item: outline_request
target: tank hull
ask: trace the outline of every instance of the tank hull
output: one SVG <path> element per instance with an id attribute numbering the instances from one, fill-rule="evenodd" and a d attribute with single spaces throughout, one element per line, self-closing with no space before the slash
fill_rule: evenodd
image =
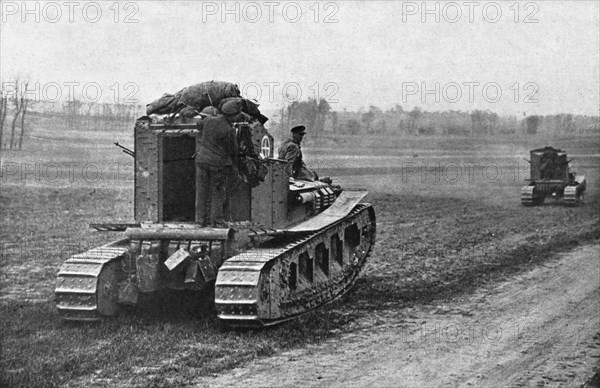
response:
<path id="1" fill-rule="evenodd" d="M 523 206 L 531 207 L 532 206 L 539 206 L 543 204 L 546 198 L 551 198 L 557 200 L 561 200 L 566 206 L 577 206 L 583 204 L 584 195 L 586 190 L 586 181 L 585 176 L 575 176 L 570 182 L 565 182 L 558 180 L 539 180 L 533 181 L 528 185 L 521 188 L 521 202 Z"/>
<path id="2" fill-rule="evenodd" d="M 126 229 L 127 238 L 75 255 L 63 263 L 57 277 L 55 295 L 57 308 L 63 319 L 78 321 L 97 321 L 117 314 L 121 305 L 136 304 L 140 294 L 164 290 L 178 290 L 189 289 L 208 293 L 210 287 L 215 287 L 215 304 L 219 319 L 229 326 L 268 326 L 283 322 L 321 306 L 341 296 L 351 288 L 364 265 L 374 243 L 376 230 L 374 210 L 370 204 L 354 205 L 346 215 L 318 230 L 294 232 L 289 230 L 272 231 L 270 235 L 247 229 L 220 229 L 202 228 L 192 225 L 155 225 L 151 227 Z M 198 272 L 193 282 L 187 283 L 191 258 L 180 260 L 169 269 L 169 263 L 182 251 L 189 252 L 202 245 L 210 246 L 210 253 L 198 262 Z M 259 237 L 262 243 L 246 244 L 252 237 Z"/>

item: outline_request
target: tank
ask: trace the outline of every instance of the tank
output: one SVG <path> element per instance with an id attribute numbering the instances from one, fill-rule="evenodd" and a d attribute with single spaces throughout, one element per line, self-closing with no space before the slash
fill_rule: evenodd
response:
<path id="1" fill-rule="evenodd" d="M 550 198 L 562 201 L 565 205 L 575 206 L 583 203 L 584 194 L 586 189 L 586 181 L 585 176 L 576 174 L 575 172 L 570 170 L 569 163 L 566 152 L 549 146 L 532 150 L 530 152 L 530 178 L 526 180 L 530 183 L 521 189 L 521 203 L 525 206 L 538 206 L 544 203 L 546 198 Z"/>
<path id="2" fill-rule="evenodd" d="M 259 120 L 253 119 L 235 125 L 244 160 L 262 170 L 259 181 L 249 175 L 232 190 L 226 210 L 228 221 L 218 228 L 204 227 L 194 221 L 195 213 L 195 139 L 202 129 L 198 122 L 171 122 L 145 116 L 135 121 L 134 150 L 124 151 L 134 157 L 134 222 L 127 224 L 106 223 L 90 225 L 100 231 L 122 231 L 121 239 L 70 257 L 61 266 L 56 280 L 55 299 L 58 311 L 65 320 L 93 321 L 116 315 L 123 306 L 136 304 L 142 294 L 162 292 L 166 290 L 191 290 L 213 296 L 218 318 L 227 325 L 238 327 L 261 327 L 284 322 L 339 298 L 353 286 L 371 251 L 376 235 L 375 211 L 370 204 L 361 202 L 367 192 L 344 190 L 327 179 L 312 182 L 296 180 L 285 175 L 285 162 L 274 158 L 273 138 Z"/>

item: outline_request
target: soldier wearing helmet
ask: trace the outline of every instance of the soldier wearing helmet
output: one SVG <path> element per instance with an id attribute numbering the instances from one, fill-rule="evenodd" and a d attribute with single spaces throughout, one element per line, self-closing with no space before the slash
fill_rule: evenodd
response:
<path id="1" fill-rule="evenodd" d="M 217 115 L 215 108 L 209 110 L 205 108 L 201 113 L 207 117 L 203 120 L 203 131 L 197 142 L 197 150 L 195 159 L 196 165 L 196 221 L 204 226 L 218 226 L 224 221 L 223 214 L 224 201 L 228 197 L 227 188 L 227 183 L 231 176 L 236 173 L 236 165 L 238 153 L 238 147 L 236 141 L 236 134 L 232 124 L 241 111 L 240 105 L 232 101 L 221 106 L 221 115 Z"/>
<path id="2" fill-rule="evenodd" d="M 200 114 L 203 118 L 210 117 L 215 117 L 219 115 L 220 114 L 219 110 L 215 107 L 211 106 L 206 106 L 200 113 Z"/>
<path id="3" fill-rule="evenodd" d="M 296 179 L 312 181 L 318 180 L 317 174 L 308 168 L 304 162 L 301 149 L 301 142 L 306 133 L 306 129 L 304 125 L 296 125 L 290 130 L 292 134 L 291 137 L 285 140 L 280 147 L 278 151 L 279 155 L 279 159 L 283 159 L 287 162 L 285 169 L 287 175 Z"/>

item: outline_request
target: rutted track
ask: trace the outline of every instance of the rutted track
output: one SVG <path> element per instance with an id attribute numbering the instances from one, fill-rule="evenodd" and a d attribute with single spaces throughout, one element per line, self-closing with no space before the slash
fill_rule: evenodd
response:
<path id="1" fill-rule="evenodd" d="M 600 280 L 597 275 L 600 268 L 600 259 L 597 255 L 600 245 L 587 245 L 562 256 L 557 260 L 496 285 L 480 289 L 464 300 L 431 310 L 414 308 L 381 318 L 377 329 L 353 333 L 318 346 L 286 352 L 265 362 L 259 361 L 221 376 L 199 381 L 200 385 L 221 386 L 403 386 L 579 386 L 593 375 L 600 355 Z"/>

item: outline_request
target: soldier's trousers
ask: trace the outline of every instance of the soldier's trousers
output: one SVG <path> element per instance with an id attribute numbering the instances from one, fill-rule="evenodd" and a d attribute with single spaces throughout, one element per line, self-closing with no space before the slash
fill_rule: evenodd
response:
<path id="1" fill-rule="evenodd" d="M 314 181 L 318 180 L 318 175 L 307 167 L 303 163 L 300 169 L 296 173 L 294 177 L 296 179 L 310 181 Z"/>
<path id="2" fill-rule="evenodd" d="M 223 207 L 227 192 L 227 179 L 231 172 L 233 167 L 213 166 L 202 163 L 196 163 L 196 222 L 200 223 L 205 226 L 207 225 L 216 226 L 216 222 L 223 219 Z"/>

